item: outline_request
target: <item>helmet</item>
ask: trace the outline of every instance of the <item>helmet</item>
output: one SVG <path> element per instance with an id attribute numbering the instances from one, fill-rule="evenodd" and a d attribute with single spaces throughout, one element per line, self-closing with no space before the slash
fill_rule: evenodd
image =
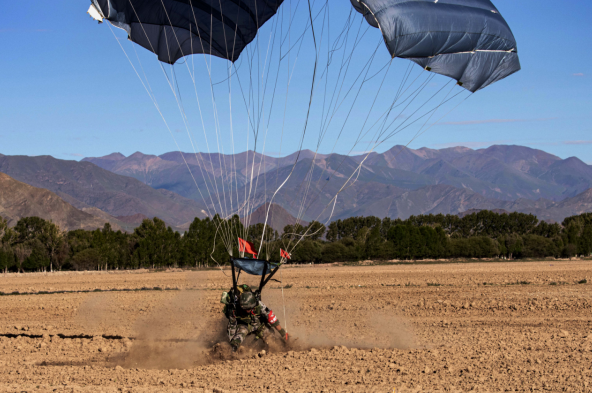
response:
<path id="1" fill-rule="evenodd" d="M 249 291 L 250 292 L 243 292 L 240 296 L 240 302 L 239 300 L 240 307 L 246 310 L 254 308 L 257 304 L 257 300 L 254 294 L 253 293 Z"/>

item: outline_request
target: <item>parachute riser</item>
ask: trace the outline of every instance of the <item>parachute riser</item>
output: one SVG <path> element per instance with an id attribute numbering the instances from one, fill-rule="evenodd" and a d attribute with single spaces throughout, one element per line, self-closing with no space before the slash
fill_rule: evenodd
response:
<path id="1" fill-rule="evenodd" d="M 237 278 L 236 271 L 234 263 L 234 261 L 231 257 L 230 262 L 232 271 L 233 287 L 233 302 L 235 302 L 235 298 L 237 293 L 238 293 L 237 282 Z"/>
<path id="2" fill-rule="evenodd" d="M 257 291 L 256 291 L 258 299 L 260 300 L 262 290 L 265 284 L 265 276 L 267 273 L 267 264 L 265 264 L 263 268 L 263 274 L 261 275 L 261 279 L 259 287 Z"/>
<path id="3" fill-rule="evenodd" d="M 268 267 L 266 263 L 263 267 L 259 288 L 255 292 L 256 296 L 260 299 L 262 290 L 269 281 L 277 272 L 280 268 L 281 264 L 276 267 L 268 273 Z M 236 295 L 238 292 L 238 279 L 242 270 L 237 271 L 235 263 L 233 258 L 230 258 L 230 262 L 232 271 L 233 291 Z"/>
<path id="4" fill-rule="evenodd" d="M 267 277 L 261 286 L 260 289 L 262 289 L 267 283 L 277 272 L 280 269 L 281 265 L 279 265 L 274 269 L 272 271 Z"/>

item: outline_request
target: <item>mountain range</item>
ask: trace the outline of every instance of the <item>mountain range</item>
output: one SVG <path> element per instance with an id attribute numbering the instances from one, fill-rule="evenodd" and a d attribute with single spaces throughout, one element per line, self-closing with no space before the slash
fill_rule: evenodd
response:
<path id="1" fill-rule="evenodd" d="M 119 153 L 101 157 L 90 157 L 82 160 L 118 174 L 133 177 L 157 189 L 166 189 L 205 205 L 214 210 L 219 206 L 244 203 L 244 194 L 250 195 L 251 212 L 263 204 L 271 202 L 280 206 L 292 215 L 306 221 L 344 218 L 361 215 L 370 215 L 406 218 L 413 214 L 442 213 L 457 213 L 472 209 L 502 209 L 536 214 L 542 219 L 560 221 L 566 216 L 587 208 L 585 191 L 592 187 L 592 167 L 575 157 L 564 159 L 537 149 L 512 145 L 495 145 L 488 148 L 475 150 L 464 147 L 437 149 L 422 148 L 416 150 L 397 145 L 385 152 L 351 156 L 336 154 L 316 154 L 308 149 L 280 158 L 267 156 L 250 151 L 233 155 L 171 152 L 158 156 L 135 153 L 127 157 Z M 331 200 L 354 172 L 356 181 L 351 183 L 340 193 L 334 207 Z M 272 192 L 287 178 L 287 182 L 271 201 Z M 578 195 L 578 202 L 567 202 Z"/>
<path id="2" fill-rule="evenodd" d="M 407 218 L 411 215 L 435 213 L 453 214 L 482 209 L 525 212 L 534 214 L 543 220 L 562 221 L 566 216 L 592 211 L 592 167 L 575 157 L 563 159 L 543 151 L 521 146 L 498 145 L 476 150 L 463 147 L 440 149 L 412 149 L 402 146 L 395 146 L 386 152 L 351 156 L 336 154 L 317 154 L 307 149 L 279 158 L 248 151 L 233 155 L 171 152 L 156 156 L 138 152 L 127 157 L 117 152 L 103 157 L 89 157 L 79 161 L 60 160 L 49 156 L 8 156 L 0 154 L 0 171 L 18 181 L 37 188 L 48 190 L 74 208 L 89 214 L 99 220 L 93 225 L 108 222 L 128 230 L 138 225 L 145 218 L 159 217 L 178 230 L 186 229 L 194 217 L 212 216 L 215 212 L 239 212 L 245 222 L 257 223 L 265 220 L 267 206 L 272 205 L 268 223 L 280 232 L 284 225 L 315 220 L 333 220 L 356 216 L 370 216 Z M 0 214 L 7 216 L 6 206 L 17 206 L 6 197 L 1 201 Z M 26 209 L 11 215 L 13 221 Z"/>
<path id="3" fill-rule="evenodd" d="M 50 156 L 10 156 L 0 155 L 0 171 L 21 182 L 40 188 L 44 188 L 54 193 L 70 204 L 78 209 L 96 208 L 113 217 L 123 217 L 142 214 L 148 217 L 159 217 L 170 225 L 179 226 L 193 220 L 194 217 L 206 217 L 204 206 L 195 201 L 183 197 L 165 189 L 157 190 L 131 177 L 119 175 L 99 167 L 91 163 L 56 159 Z"/>

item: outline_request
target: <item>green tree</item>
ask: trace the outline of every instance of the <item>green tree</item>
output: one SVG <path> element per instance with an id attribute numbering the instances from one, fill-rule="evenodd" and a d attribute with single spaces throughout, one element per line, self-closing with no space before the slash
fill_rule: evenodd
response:
<path id="1" fill-rule="evenodd" d="M 450 240 L 449 247 L 449 253 L 451 257 L 462 258 L 490 258 L 499 254 L 499 250 L 497 242 L 490 238 L 485 236 L 473 236 L 475 237 L 463 238 L 454 238 Z"/>
<path id="2" fill-rule="evenodd" d="M 406 259 L 410 257 L 409 248 L 410 238 L 409 227 L 405 225 L 397 225 L 390 228 L 388 232 L 387 237 L 388 241 L 392 243 L 394 252 L 393 256 L 398 259 Z"/>
<path id="3" fill-rule="evenodd" d="M 23 265 L 24 261 L 30 256 L 32 252 L 31 248 L 28 245 L 21 243 L 13 247 L 17 269 L 17 272 L 24 272 Z"/>
<path id="4" fill-rule="evenodd" d="M 45 231 L 47 223 L 44 219 L 37 217 L 22 217 L 17 223 L 14 229 L 17 234 L 16 243 L 25 243 L 29 241 L 33 240 L 37 238 Z"/>
<path id="5" fill-rule="evenodd" d="M 322 262 L 327 263 L 335 262 L 339 262 L 354 261 L 359 260 L 359 250 L 356 248 L 357 244 L 354 239 L 347 237 L 335 242 L 325 243 L 322 248 Z"/>
<path id="6" fill-rule="evenodd" d="M 552 239 L 547 238 L 542 236 L 531 234 L 529 234 L 522 237 L 524 245 L 522 251 L 522 256 L 526 258 L 541 258 L 553 256 L 557 255 L 557 250 L 555 244 Z"/>
<path id="7" fill-rule="evenodd" d="M 366 238 L 364 249 L 364 259 L 389 259 L 391 255 L 389 252 L 393 250 L 387 249 L 386 244 L 390 244 L 384 241 L 381 232 L 381 227 L 377 226 L 370 230 Z"/>
<path id="8" fill-rule="evenodd" d="M 322 242 L 305 239 L 291 252 L 291 262 L 312 263 L 319 263 L 323 261 L 323 248 Z"/>
<path id="9" fill-rule="evenodd" d="M 571 259 L 576 256 L 577 252 L 577 247 L 576 245 L 572 243 L 569 243 L 565 245 L 565 246 L 562 253 L 564 258 L 565 256 L 571 260 Z"/>
<path id="10" fill-rule="evenodd" d="M 29 244 L 34 254 L 32 257 L 37 262 L 45 261 L 45 255 L 49 260 L 48 266 L 53 272 L 53 265 L 57 260 L 58 252 L 62 246 L 64 235 L 58 226 L 52 222 L 38 217 L 23 217 L 17 223 L 14 229 L 16 235 L 13 240 L 13 243 L 22 244 Z M 45 252 L 41 253 L 39 247 L 39 243 L 45 248 Z"/>
<path id="11" fill-rule="evenodd" d="M 180 259 L 180 234 L 174 231 L 161 220 L 155 217 L 153 220 L 145 219 L 140 226 L 135 229 L 134 234 L 138 240 L 138 246 L 134 252 L 134 258 L 138 266 L 156 268 L 154 267 L 177 266 Z"/>
<path id="12" fill-rule="evenodd" d="M 29 271 L 45 271 L 50 265 L 50 258 L 44 244 L 38 239 L 34 239 L 28 242 L 31 252 L 27 258 L 23 261 L 22 266 L 23 269 Z"/>
<path id="13" fill-rule="evenodd" d="M 0 245 L 0 270 L 6 274 L 8 270 L 15 265 L 15 259 L 14 252 L 10 246 L 6 245 Z"/>
<path id="14" fill-rule="evenodd" d="M 214 259 L 220 263 L 226 263 L 228 255 L 223 243 L 219 237 L 216 243 L 216 248 L 214 251 L 214 239 L 216 235 L 216 223 L 208 217 L 201 219 L 196 217 L 190 226 L 188 230 L 184 235 L 182 240 L 184 253 L 184 260 L 187 265 L 198 267 L 205 266 L 209 266 L 212 261 L 210 256 L 213 252 Z"/>
<path id="15" fill-rule="evenodd" d="M 592 253 L 592 223 L 586 223 L 579 238 L 578 245 L 578 254 L 586 256 L 590 256 Z"/>
<path id="16" fill-rule="evenodd" d="M 521 255 L 523 244 L 522 237 L 514 233 L 511 233 L 503 237 L 504 244 L 506 251 L 506 255 L 508 259 L 519 258 Z"/>
<path id="17" fill-rule="evenodd" d="M 95 248 L 88 248 L 78 252 L 72 257 L 71 262 L 73 269 L 78 271 L 89 270 L 94 270 L 101 266 L 104 262 L 101 257 L 99 250 Z"/>

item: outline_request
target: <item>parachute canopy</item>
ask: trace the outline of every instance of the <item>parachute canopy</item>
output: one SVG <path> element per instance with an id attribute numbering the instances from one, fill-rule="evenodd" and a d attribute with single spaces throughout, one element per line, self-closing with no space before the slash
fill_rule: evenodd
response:
<path id="1" fill-rule="evenodd" d="M 276 13 L 283 0 L 91 0 L 94 7 L 99 14 L 114 25 L 127 31 L 130 40 L 155 53 L 162 62 L 173 64 L 180 58 L 191 54 L 204 53 L 234 61 L 238 59 L 241 52 L 255 37 L 259 28 Z"/>
<path id="2" fill-rule="evenodd" d="M 392 57 L 406 58 L 420 65 L 425 69 L 457 80 L 461 86 L 472 92 L 479 90 L 520 70 L 516 41 L 508 25 L 490 0 L 350 0 L 354 8 L 364 16 L 369 24 L 380 29 Z M 233 61 L 237 60 L 243 50 L 255 37 L 260 27 L 274 15 L 284 0 L 91 0 L 94 7 L 88 13 L 97 14 L 126 31 L 130 40 L 155 53 L 160 61 L 173 64 L 180 58 L 191 54 L 204 53 Z"/>
<path id="3" fill-rule="evenodd" d="M 479 90 L 520 70 L 516 41 L 509 27 L 494 5 L 488 0 L 350 0 L 357 11 L 363 14 L 369 24 L 381 30 L 387 47 L 392 57 L 406 58 L 418 64 L 427 70 L 450 77 L 458 81 L 461 86 L 472 92 Z"/>
<path id="4" fill-rule="evenodd" d="M 234 257 L 233 262 L 236 268 L 245 272 L 252 275 L 256 275 L 260 276 L 271 273 L 273 269 L 275 269 L 280 264 L 257 259 L 235 258 Z"/>

